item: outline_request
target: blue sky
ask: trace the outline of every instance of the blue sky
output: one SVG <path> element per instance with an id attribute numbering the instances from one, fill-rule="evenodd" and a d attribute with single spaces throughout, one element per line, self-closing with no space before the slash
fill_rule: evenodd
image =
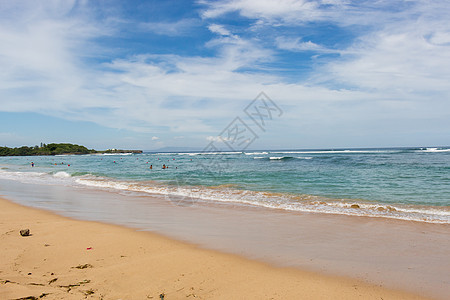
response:
<path id="1" fill-rule="evenodd" d="M 141 1 L 0 1 L 0 145 L 16 146 L 55 142 L 72 142 L 98 149 L 115 148 L 155 149 L 168 146 L 203 148 L 216 137 L 238 116 L 259 136 L 249 148 L 258 149 L 376 147 L 450 145 L 450 23 L 448 19 L 450 1 L 393 1 L 307 0 Z M 244 114 L 245 107 L 263 90 L 284 112 L 270 121 L 263 132 Z"/>

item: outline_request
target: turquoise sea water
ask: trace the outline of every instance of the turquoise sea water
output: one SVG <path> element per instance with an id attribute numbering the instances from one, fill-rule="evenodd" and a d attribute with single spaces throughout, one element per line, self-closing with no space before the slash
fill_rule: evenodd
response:
<path id="1" fill-rule="evenodd" d="M 439 223 L 450 223 L 450 148 L 398 148 L 391 149 L 306 150 L 186 153 L 152 153 L 121 155 L 82 155 L 23 157 L 0 157 L 0 178 L 21 181 L 27 183 L 72 185 L 80 187 L 91 187 L 119 192 L 145 195 L 163 194 L 167 200 L 179 205 L 206 205 L 211 202 L 234 205 L 249 205 L 283 210 L 390 218 Z M 162 169 L 164 163 L 168 168 Z M 36 165 L 31 167 L 31 161 Z"/>

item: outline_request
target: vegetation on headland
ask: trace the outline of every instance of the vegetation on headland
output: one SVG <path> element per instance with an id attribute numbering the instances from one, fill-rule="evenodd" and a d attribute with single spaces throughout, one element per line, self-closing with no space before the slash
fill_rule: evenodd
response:
<path id="1" fill-rule="evenodd" d="M 74 144 L 66 143 L 60 143 L 42 144 L 42 142 L 40 146 L 37 145 L 33 147 L 24 146 L 15 148 L 4 147 L 0 147 L 0 156 L 26 156 L 49 155 L 76 154 L 80 155 L 83 154 L 91 154 L 114 153 L 142 153 L 142 150 L 127 150 L 111 149 L 104 151 L 98 151 L 93 149 L 89 149 L 84 146 Z"/>
<path id="2" fill-rule="evenodd" d="M 33 147 L 24 146 L 15 148 L 4 147 L 0 147 L 0 156 L 24 156 L 47 155 L 72 154 L 83 154 L 96 153 L 97 151 L 92 149 L 90 150 L 84 146 L 76 145 L 77 144 L 62 143 L 58 144 L 54 143 L 49 144 L 41 144 L 41 146 L 37 145 Z"/>
<path id="3" fill-rule="evenodd" d="M 101 151 L 97 151 L 97 153 L 113 153 L 111 154 L 118 153 L 135 153 L 139 154 L 144 152 L 141 150 L 129 150 L 113 149 L 107 149 L 109 150 Z"/>

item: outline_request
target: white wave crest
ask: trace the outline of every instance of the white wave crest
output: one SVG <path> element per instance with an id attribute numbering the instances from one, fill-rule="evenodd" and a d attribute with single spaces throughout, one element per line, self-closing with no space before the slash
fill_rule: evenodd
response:
<path id="1" fill-rule="evenodd" d="M 444 148 L 425 148 L 427 149 L 420 150 L 418 151 L 425 152 L 450 152 L 450 149 Z"/>
<path id="2" fill-rule="evenodd" d="M 274 154 L 330 154 L 349 153 L 394 153 L 402 151 L 400 150 L 305 150 L 303 151 L 272 151 L 269 153 Z"/>
<path id="3" fill-rule="evenodd" d="M 0 179 L 4 179 L 18 181 L 23 183 L 42 184 L 56 184 L 54 183 L 61 184 L 72 184 L 72 179 L 71 175 L 63 171 L 58 172 L 54 174 L 42 172 L 23 172 L 19 171 L 15 172 L 11 172 L 0 170 Z"/>
<path id="4" fill-rule="evenodd" d="M 60 171 L 58 172 L 54 174 L 53 173 L 53 177 L 60 178 L 68 178 L 72 176 L 68 173 L 63 171 Z"/>

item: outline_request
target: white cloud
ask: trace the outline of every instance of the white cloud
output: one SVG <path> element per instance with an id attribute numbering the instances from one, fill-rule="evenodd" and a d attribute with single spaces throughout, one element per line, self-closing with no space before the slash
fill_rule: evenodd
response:
<path id="1" fill-rule="evenodd" d="M 252 19 L 259 19 L 271 22 L 271 23 L 281 19 L 294 21 L 300 21 L 304 22 L 320 18 L 322 17 L 322 13 L 319 9 L 319 3 L 311 1 L 301 0 L 230 0 L 226 1 L 214 2 L 205 1 L 204 3 L 208 5 L 208 8 L 203 12 L 202 16 L 205 18 L 215 18 L 231 12 L 237 11 L 243 16 Z"/>
<path id="2" fill-rule="evenodd" d="M 231 36 L 230 30 L 229 32 L 223 25 L 216 24 L 212 24 L 208 26 L 208 28 L 211 32 L 224 36 Z"/>
<path id="3" fill-rule="evenodd" d="M 14 5 L 4 6 L 0 10 L 0 64 L 2 71 L 0 75 L 0 89 L 2 93 L 1 100 L 16 99 L 3 106 L 3 110 L 32 110 L 37 104 L 41 107 L 51 111 L 64 109 L 64 105 L 70 105 L 73 99 L 65 99 L 65 96 L 74 93 L 79 93 L 81 87 L 91 80 L 84 71 L 83 59 L 91 54 L 90 38 L 111 34 L 109 30 L 104 30 L 83 16 L 71 18 L 65 18 L 66 14 L 70 12 L 75 3 L 70 1 L 34 2 L 14 1 Z M 78 101 L 88 106 L 90 101 L 84 97 L 79 97 Z"/>
<path id="4" fill-rule="evenodd" d="M 207 136 L 206 139 L 208 141 L 213 141 L 220 142 L 223 140 L 218 136 Z"/>
<path id="5" fill-rule="evenodd" d="M 430 21 L 407 19 L 394 24 L 390 24 L 380 30 L 362 36 L 359 41 L 350 47 L 347 54 L 340 60 L 334 61 L 326 66 L 325 71 L 336 81 L 362 89 L 376 90 L 394 95 L 400 99 L 411 100 L 419 96 L 425 99 L 439 95 L 446 98 L 450 96 L 450 91 L 448 84 L 450 77 L 450 44 L 441 44 L 425 37 L 430 36 L 444 36 L 441 31 L 436 32 L 436 27 L 450 33 L 450 25 L 442 20 Z"/>
<path id="6" fill-rule="evenodd" d="M 152 141 L 159 140 L 159 137 L 155 136 L 154 135 L 151 139 Z"/>
<path id="7" fill-rule="evenodd" d="M 296 51 L 312 51 L 324 53 L 339 53 L 339 51 L 331 49 L 327 49 L 327 48 L 317 44 L 310 41 L 303 42 L 302 43 L 300 38 L 296 38 L 278 37 L 276 40 L 276 44 L 278 48 L 285 50 Z"/>
<path id="8" fill-rule="evenodd" d="M 449 60 L 450 27 L 445 13 L 449 8 L 448 1 L 409 1 L 395 5 L 389 1 L 380 1 L 374 4 L 361 2 L 356 4 L 348 1 L 318 1 L 312 2 L 288 0 L 269 1 L 231 0 L 218 2 L 207 2 L 208 7 L 202 14 L 207 18 L 221 16 L 230 12 L 238 12 L 243 16 L 256 20 L 254 26 L 263 26 L 277 23 L 300 26 L 306 21 L 324 21 L 334 25 L 347 27 L 352 25 L 365 26 L 355 31 L 359 36 L 348 48 L 336 50 L 328 48 L 308 40 L 304 41 L 299 37 L 278 36 L 274 41 L 278 48 L 291 51 L 313 51 L 321 53 L 339 53 L 341 57 L 320 65 L 315 71 L 308 83 L 310 85 L 343 86 L 372 93 L 377 90 L 381 93 L 389 92 L 392 98 L 410 100 L 423 98 L 430 92 L 445 98 L 449 93 L 446 83 L 449 79 Z"/>
<path id="9" fill-rule="evenodd" d="M 216 143 L 221 143 L 229 141 L 232 141 L 233 139 L 232 137 L 218 136 L 207 136 L 206 139 L 207 141 L 212 142 L 216 142 L 215 146 L 218 147 L 222 147 L 224 146 L 220 146 Z M 249 141 L 245 141 L 243 142 L 247 142 Z"/>
<path id="10" fill-rule="evenodd" d="M 195 19 L 182 19 L 175 22 L 151 22 L 143 23 L 139 24 L 139 27 L 144 30 L 152 32 L 159 35 L 176 36 L 181 36 L 188 35 L 196 28 L 200 27 L 200 22 Z"/>
<path id="11" fill-rule="evenodd" d="M 450 32 L 442 32 L 436 31 L 438 32 L 434 32 L 429 39 L 430 42 L 437 45 L 450 45 Z"/>
<path id="12" fill-rule="evenodd" d="M 222 17 L 226 14 L 236 12 L 254 22 L 255 27 L 264 26 L 284 26 L 282 25 L 295 26 L 304 25 L 310 22 L 328 22 L 342 26 L 349 26 L 353 25 L 362 26 L 367 26 L 373 28 L 379 28 L 388 23 L 395 22 L 402 19 L 413 18 L 426 14 L 433 15 L 439 19 L 444 20 L 448 6 L 448 1 L 444 0 L 429 1 L 425 0 L 395 1 L 384 0 L 374 1 L 328 0 L 318 0 L 314 1 L 304 0 L 231 0 L 215 1 L 203 0 L 201 1 L 206 7 L 202 13 L 202 17 L 206 19 L 211 19 Z"/>

